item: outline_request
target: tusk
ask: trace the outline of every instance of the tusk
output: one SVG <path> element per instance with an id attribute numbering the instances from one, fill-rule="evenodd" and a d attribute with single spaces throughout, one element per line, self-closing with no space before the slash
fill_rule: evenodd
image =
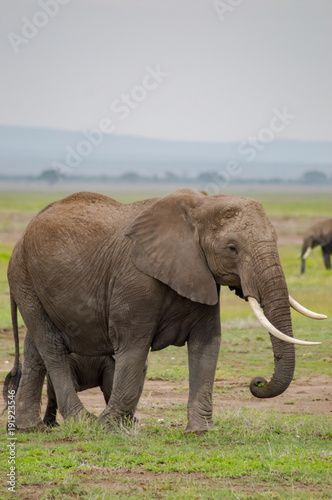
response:
<path id="1" fill-rule="evenodd" d="M 290 296 L 289 295 L 289 300 L 291 307 L 301 314 L 310 318 L 318 320 L 322 320 L 327 319 L 326 315 L 321 314 L 311 311 L 300 304 L 296 301 Z"/>
<path id="2" fill-rule="evenodd" d="M 311 247 L 309 247 L 303 256 L 304 261 L 309 255 L 311 251 Z"/>
<path id="3" fill-rule="evenodd" d="M 256 299 L 252 297 L 248 297 L 249 303 L 255 315 L 263 327 L 268 330 L 270 334 L 286 342 L 294 344 L 303 345 L 317 345 L 322 343 L 320 342 L 310 342 L 299 340 L 284 334 L 272 325 L 266 317 L 260 307 Z"/>

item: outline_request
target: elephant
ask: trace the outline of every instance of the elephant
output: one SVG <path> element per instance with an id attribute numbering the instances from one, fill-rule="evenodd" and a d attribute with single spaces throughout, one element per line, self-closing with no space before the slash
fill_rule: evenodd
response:
<path id="1" fill-rule="evenodd" d="M 331 269 L 331 259 L 330 255 L 332 254 L 332 219 L 324 219 L 313 224 L 309 229 L 304 237 L 301 253 L 301 275 L 305 272 L 306 263 L 306 259 L 310 253 L 312 249 L 318 246 L 321 246 L 325 265 L 326 269 Z"/>
<path id="2" fill-rule="evenodd" d="M 113 356 L 115 363 L 114 377 L 110 400 L 97 421 L 110 431 L 135 411 L 144 381 L 148 351 L 158 351 L 171 345 L 180 346 L 187 344 L 189 364 L 189 392 L 186 433 L 203 433 L 212 428 L 212 392 L 221 339 L 220 302 L 220 287 L 227 286 L 240 297 L 248 301 L 257 317 L 270 334 L 274 353 L 275 371 L 269 382 L 262 377 L 255 377 L 250 384 L 251 393 L 258 398 L 273 398 L 284 392 L 292 381 L 295 364 L 294 344 L 314 345 L 319 343 L 293 339 L 290 306 L 305 314 L 318 319 L 327 317 L 309 311 L 290 297 L 278 253 L 276 232 L 260 203 L 252 199 L 219 194 L 208 196 L 192 189 L 182 189 L 165 196 L 124 204 L 104 195 L 87 192 L 77 193 L 49 205 L 32 220 L 13 250 L 8 269 L 13 326 L 16 349 L 14 366 L 10 375 L 16 376 L 19 360 L 17 330 L 17 307 L 28 329 L 25 339 L 22 378 L 16 397 L 16 428 L 21 431 L 43 429 L 40 413 L 41 391 L 46 370 L 51 376 L 60 413 L 65 418 L 82 416 L 86 411 L 76 393 L 70 372 L 69 353 L 75 353 L 82 356 Z"/>
<path id="3" fill-rule="evenodd" d="M 106 406 L 111 396 L 115 367 L 115 361 L 111 356 L 91 357 L 78 355 L 72 352 L 68 357 L 73 384 L 76 392 L 80 392 L 95 387 L 99 387 L 103 393 Z M 48 401 L 43 421 L 48 427 L 52 427 L 56 425 L 57 402 L 56 396 L 51 378 L 48 373 L 47 378 L 47 393 Z"/>

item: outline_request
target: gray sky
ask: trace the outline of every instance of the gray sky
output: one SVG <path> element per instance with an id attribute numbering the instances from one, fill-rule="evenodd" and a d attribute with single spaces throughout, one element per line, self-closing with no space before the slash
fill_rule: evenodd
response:
<path id="1" fill-rule="evenodd" d="M 41 10 L 41 4 L 58 0 L 1 0 L 0 37 L 1 78 L 0 83 L 0 124 L 88 130 L 98 126 L 102 118 L 112 119 L 115 133 L 171 139 L 218 141 L 243 140 L 268 126 L 275 109 L 285 109 L 296 117 L 276 136 L 302 140 L 332 140 L 332 63 L 332 2 L 328 0 L 229 0 L 219 1 L 219 16 L 213 0 L 67 0 L 67 4 L 58 5 L 55 15 L 37 15 Z M 111 105 L 124 94 L 132 92 L 135 88 L 137 99 L 127 117 L 111 110 Z M 159 65 L 161 71 L 167 73 L 153 90 L 136 90 L 148 73 L 147 67 L 154 69 Z M 23 18 L 43 24 L 31 38 L 18 39 L 26 22 Z"/>

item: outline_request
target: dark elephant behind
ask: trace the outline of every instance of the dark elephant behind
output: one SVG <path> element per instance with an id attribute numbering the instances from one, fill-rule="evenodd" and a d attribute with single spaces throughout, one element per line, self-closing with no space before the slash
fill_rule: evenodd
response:
<path id="1" fill-rule="evenodd" d="M 103 394 L 106 405 L 110 398 L 112 389 L 115 367 L 114 359 L 110 356 L 93 357 L 83 356 L 72 353 L 68 355 L 72 382 L 77 393 L 92 388 L 99 387 Z M 57 404 L 56 396 L 51 378 L 47 373 L 47 406 L 43 421 L 48 426 L 53 426 L 56 424 Z M 19 365 L 16 375 L 13 378 L 9 373 L 5 380 L 3 390 L 3 396 L 6 404 L 7 400 L 8 391 L 14 390 L 17 393 L 21 377 L 21 366 Z"/>
<path id="2" fill-rule="evenodd" d="M 40 413 L 41 391 L 46 369 L 51 376 L 60 412 L 64 418 L 82 415 L 86 411 L 76 393 L 70 374 L 68 353 L 93 356 L 113 356 L 116 363 L 110 401 L 98 420 L 111 430 L 114 424 L 132 414 L 137 405 L 145 375 L 148 352 L 163 349 L 170 345 L 181 346 L 187 344 L 189 360 L 189 391 L 187 432 L 203 432 L 212 427 L 212 393 L 221 335 L 219 294 L 221 286 L 229 286 L 240 297 L 248 300 L 258 318 L 271 335 L 275 366 L 274 373 L 269 383 L 262 377 L 253 378 L 250 388 L 255 397 L 268 398 L 277 396 L 287 389 L 293 377 L 295 362 L 294 343 L 311 344 L 293 339 L 290 305 L 307 314 L 290 296 L 279 258 L 276 233 L 260 203 L 252 199 L 221 195 L 207 196 L 192 190 L 180 190 L 168 196 L 141 201 L 126 205 L 105 196 L 92 193 L 78 193 L 48 206 L 32 220 L 14 250 L 8 270 L 14 331 L 17 346 L 17 305 L 28 329 L 25 341 L 22 380 L 16 398 L 16 424 L 18 429 L 42 428 Z M 12 375 L 17 373 L 18 349 Z"/>
<path id="3" fill-rule="evenodd" d="M 312 249 L 318 246 L 321 246 L 324 262 L 326 269 L 331 269 L 332 240 L 332 218 L 328 219 L 325 219 L 317 222 L 310 227 L 304 237 L 301 253 L 301 273 L 304 274 L 306 265 L 306 260 Z"/>
<path id="4" fill-rule="evenodd" d="M 99 387 L 103 394 L 106 406 L 111 396 L 115 367 L 115 360 L 110 356 L 93 357 L 81 356 L 73 353 L 68 356 L 73 384 L 76 392 L 84 391 L 92 388 Z M 56 396 L 51 377 L 47 374 L 47 394 L 48 400 L 43 422 L 48 426 L 53 426 L 56 424 L 57 404 Z"/>
<path id="5" fill-rule="evenodd" d="M 76 392 L 80 392 L 94 388 L 99 387 L 103 394 L 106 406 L 110 400 L 113 384 L 115 366 L 115 362 L 112 356 L 104 356 L 96 357 L 82 356 L 72 353 L 68 357 L 70 368 L 72 381 Z M 56 417 L 58 408 L 55 391 L 53 385 L 50 375 L 47 373 L 47 405 L 43 421 L 48 427 L 56 426 Z M 17 392 L 21 376 L 21 366 L 19 366 L 16 376 L 12 378 L 9 373 L 4 381 L 3 395 L 6 404 L 8 391 L 13 390 Z M 134 418 L 134 410 L 130 416 L 130 418 Z M 140 393 L 143 389 L 143 384 L 140 391 Z"/>

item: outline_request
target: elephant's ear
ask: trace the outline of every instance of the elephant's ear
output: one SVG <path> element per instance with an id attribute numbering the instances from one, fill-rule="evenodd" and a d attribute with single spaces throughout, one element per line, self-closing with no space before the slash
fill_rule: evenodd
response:
<path id="1" fill-rule="evenodd" d="M 211 305 L 215 305 L 218 301 L 217 285 L 208 267 L 205 256 L 200 246 L 198 232 L 189 215 L 193 197 L 205 197 L 194 191 L 182 190 L 160 199 L 141 212 L 125 229 L 125 234 L 133 240 L 132 258 L 137 268 L 144 273 L 159 280 L 169 286 L 180 295 L 196 302 Z"/>

